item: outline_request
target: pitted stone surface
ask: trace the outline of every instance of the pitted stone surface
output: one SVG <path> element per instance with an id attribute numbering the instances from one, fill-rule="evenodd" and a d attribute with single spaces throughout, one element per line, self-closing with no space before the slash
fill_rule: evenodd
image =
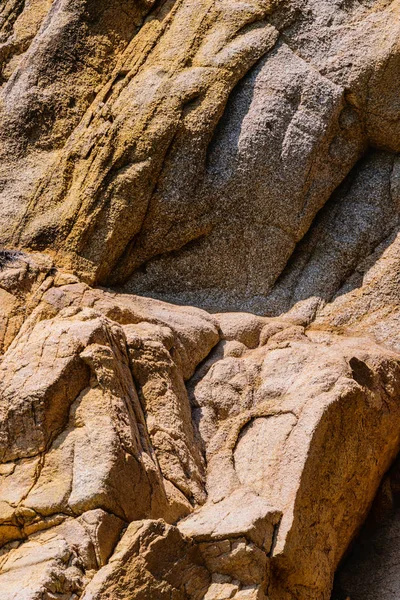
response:
<path id="1" fill-rule="evenodd" d="M 400 449 L 400 263 L 399 240 L 400 176 L 400 0 L 8 0 L 0 5 L 0 600 L 330 600 L 336 570 L 374 503 L 396 511 L 396 477 L 385 475 Z M 395 517 L 376 532 L 366 528 L 370 548 L 341 567 L 334 584 L 333 600 L 392 599 L 399 539 Z"/>

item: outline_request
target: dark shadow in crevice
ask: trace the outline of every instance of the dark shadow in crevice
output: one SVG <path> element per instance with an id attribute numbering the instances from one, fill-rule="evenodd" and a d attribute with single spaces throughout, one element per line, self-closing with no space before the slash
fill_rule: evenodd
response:
<path id="1" fill-rule="evenodd" d="M 343 559 L 336 573 L 331 600 L 398 600 L 400 587 L 400 455 L 383 480 L 366 521 L 359 534 L 351 544 Z"/>
<path id="2" fill-rule="evenodd" d="M 396 155 L 371 149 L 355 166 L 343 182 L 316 216 L 305 237 L 299 242 L 282 274 L 278 279 L 266 302 L 266 314 L 271 316 L 290 310 L 296 303 L 316 297 L 325 303 L 362 285 L 364 273 L 381 257 L 399 226 L 399 198 L 394 197 L 391 188 L 391 178 Z"/>

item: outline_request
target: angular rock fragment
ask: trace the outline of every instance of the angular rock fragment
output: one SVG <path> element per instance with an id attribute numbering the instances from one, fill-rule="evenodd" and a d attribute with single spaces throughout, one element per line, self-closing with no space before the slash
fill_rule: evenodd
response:
<path id="1" fill-rule="evenodd" d="M 209 575 L 206 569 L 202 566 L 198 551 L 192 542 L 184 538 L 174 526 L 169 526 L 161 521 L 140 521 L 131 524 L 122 539 L 109 563 L 95 576 L 83 595 L 81 600 L 110 600 L 116 597 L 131 599 L 150 597 L 165 599 L 169 598 L 201 600 L 208 586 Z"/>

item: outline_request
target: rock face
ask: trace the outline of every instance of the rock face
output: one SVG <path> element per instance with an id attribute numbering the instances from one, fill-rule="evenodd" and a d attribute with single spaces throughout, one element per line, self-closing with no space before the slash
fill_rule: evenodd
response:
<path id="1" fill-rule="evenodd" d="M 396 466 L 386 475 L 400 451 L 400 251 L 398 234 L 400 203 L 400 6 L 399 0 L 112 0 L 9 0 L 0 5 L 0 513 L 0 600 L 330 600 L 379 600 L 397 598 L 399 539 L 396 500 L 399 490 Z M 370 512 L 359 541 L 353 542 Z"/>
<path id="2" fill-rule="evenodd" d="M 44 255 L 19 255 L 1 273 L 2 290 L 15 300 L 4 305 L 3 323 L 5 347 L 1 363 L 1 470 L 0 537 L 2 546 L 0 588 L 4 600 L 24 598 L 185 598 L 329 599 L 335 569 L 369 509 L 381 480 L 400 448 L 400 358 L 396 351 L 374 341 L 374 330 L 366 323 L 363 334 L 340 331 L 330 324 L 323 310 L 311 324 L 294 311 L 273 319 L 240 313 L 211 315 L 199 309 L 169 305 L 159 301 L 89 287 L 52 267 Z M 24 322 L 15 336 L 12 326 L 21 299 L 13 293 L 16 280 L 25 292 Z M 130 523 L 110 561 L 119 537 Z"/>
<path id="3" fill-rule="evenodd" d="M 383 238 L 397 214 L 397 200 L 385 198 L 394 157 L 376 158 L 379 167 L 367 161 L 361 183 L 357 177 L 359 161 L 369 146 L 394 154 L 400 150 L 399 104 L 400 32 L 398 1 L 331 2 L 326 0 L 169 1 L 112 2 L 36 0 L 25 5 L 5 5 L 2 30 L 3 84 L 0 112 L 0 138 L 2 142 L 2 187 L 0 205 L 5 216 L 0 233 L 5 244 L 36 250 L 50 249 L 57 257 L 57 264 L 73 269 L 89 283 L 122 285 L 125 291 L 141 292 L 211 308 L 265 310 L 268 294 L 317 214 L 346 176 L 356 189 L 346 193 L 346 207 L 368 192 L 366 181 L 380 173 L 382 191 L 368 201 L 382 223 L 379 231 L 369 225 L 367 214 L 360 214 L 357 241 L 344 240 L 349 249 L 345 265 L 354 264 Z"/>

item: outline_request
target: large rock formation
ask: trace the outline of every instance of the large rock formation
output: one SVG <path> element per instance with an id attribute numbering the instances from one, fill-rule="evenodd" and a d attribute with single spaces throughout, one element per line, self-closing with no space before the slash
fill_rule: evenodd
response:
<path id="1" fill-rule="evenodd" d="M 376 557 L 375 547 L 393 565 L 400 544 L 396 517 L 372 531 L 370 523 L 347 555 L 374 502 L 379 507 L 398 495 L 396 470 L 384 478 L 400 450 L 400 249 L 398 236 L 400 201 L 400 0 L 8 0 L 0 5 L 0 551 L 0 600 L 330 600 L 335 577 L 334 599 L 371 600 L 396 598 L 398 572 Z"/>

